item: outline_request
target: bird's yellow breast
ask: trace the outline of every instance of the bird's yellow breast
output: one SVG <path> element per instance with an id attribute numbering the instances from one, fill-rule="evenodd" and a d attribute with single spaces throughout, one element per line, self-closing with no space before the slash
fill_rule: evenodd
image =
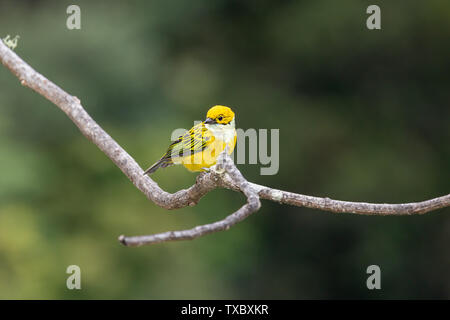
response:
<path id="1" fill-rule="evenodd" d="M 176 162 L 184 165 L 188 170 L 193 171 L 204 171 L 203 168 L 208 168 L 216 164 L 217 158 L 224 150 L 227 144 L 225 141 L 212 135 L 209 142 L 207 146 L 203 151 L 193 154 L 189 156 L 179 158 Z M 228 154 L 232 153 L 235 147 L 236 143 L 236 133 L 234 130 L 234 139 L 231 139 L 228 143 L 229 147 L 228 150 Z"/>

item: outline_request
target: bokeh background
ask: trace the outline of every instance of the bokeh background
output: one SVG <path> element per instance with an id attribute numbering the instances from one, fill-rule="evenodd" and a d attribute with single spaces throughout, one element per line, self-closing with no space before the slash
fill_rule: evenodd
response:
<path id="1" fill-rule="evenodd" d="M 446 1 L 227 1 L 4 1 L 0 2 L 0 37 L 21 35 L 16 52 L 34 68 L 80 99 L 86 109 L 144 168 L 150 165 L 163 154 L 174 128 L 188 128 L 214 104 L 230 105 L 236 112 L 238 128 L 280 128 L 280 171 L 275 176 L 260 176 L 260 165 L 238 165 L 250 181 L 296 192 L 345 200 L 393 203 L 419 201 L 447 194 L 450 190 L 450 2 Z M 360 298 L 369 299 L 450 298 L 450 208 L 421 216 L 401 217 L 372 217 L 330 213 L 264 202 L 260 211 L 232 229 L 191 241 L 168 243 L 138 248 L 126 248 L 117 243 L 118 234 L 139 235 L 186 228 L 218 220 L 240 207 L 245 197 L 229 190 L 214 190 L 195 207 L 169 212 L 148 201 L 104 155 L 80 134 L 68 118 L 48 101 L 25 87 L 3 65 L 0 69 L 0 299 L 78 299 L 279 299 Z M 159 171 L 152 176 L 164 189 L 172 192 L 192 185 L 196 175 L 176 166 Z M 371 31 L 366 28 L 366 7 L 372 3 L 381 6 L 382 30 Z M 74 263 L 82 268 L 82 290 L 67 290 L 65 268 Z M 373 263 L 382 267 L 382 290 L 368 291 L 366 268 Z M 72 3 L 81 6 L 81 30 L 66 29 L 66 7 Z"/>

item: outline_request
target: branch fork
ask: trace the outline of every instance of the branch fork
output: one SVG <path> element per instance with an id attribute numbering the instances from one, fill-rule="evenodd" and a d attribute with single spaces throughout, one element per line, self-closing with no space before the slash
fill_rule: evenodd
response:
<path id="1" fill-rule="evenodd" d="M 19 80 L 22 85 L 30 88 L 54 104 L 70 118 L 85 137 L 95 144 L 105 155 L 109 157 L 139 190 L 145 194 L 147 198 L 159 206 L 169 210 L 190 206 L 195 206 L 202 197 L 212 190 L 219 187 L 241 192 L 246 196 L 247 202 L 235 212 L 223 219 L 213 223 L 197 226 L 189 230 L 171 231 L 151 235 L 127 237 L 121 235 L 118 241 L 127 246 L 139 246 L 177 240 L 191 240 L 211 233 L 228 229 L 260 209 L 261 205 L 260 199 L 270 200 L 283 204 L 316 209 L 337 213 L 395 216 L 402 215 L 423 214 L 450 206 L 450 194 L 421 202 L 397 204 L 380 204 L 343 201 L 305 195 L 279 190 L 249 182 L 243 176 L 225 151 L 219 156 L 218 163 L 208 172 L 203 172 L 199 174 L 194 185 L 187 189 L 181 190 L 172 194 L 161 189 L 156 182 L 149 177 L 143 175 L 144 171 L 137 163 L 117 142 L 94 121 L 82 106 L 80 100 L 66 92 L 32 68 L 0 40 L 0 60 Z"/>

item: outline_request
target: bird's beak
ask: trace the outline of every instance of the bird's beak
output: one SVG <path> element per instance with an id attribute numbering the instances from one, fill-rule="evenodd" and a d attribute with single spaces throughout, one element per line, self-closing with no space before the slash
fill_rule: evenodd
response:
<path id="1" fill-rule="evenodd" d="M 203 122 L 206 124 L 214 124 L 217 122 L 215 120 L 210 118 L 205 118 L 207 119 Z"/>

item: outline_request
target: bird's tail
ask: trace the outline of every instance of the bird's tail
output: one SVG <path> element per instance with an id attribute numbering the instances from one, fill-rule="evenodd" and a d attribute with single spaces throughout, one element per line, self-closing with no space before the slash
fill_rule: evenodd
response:
<path id="1" fill-rule="evenodd" d="M 162 168 L 164 168 L 173 165 L 173 163 L 171 159 L 165 158 L 163 157 L 154 164 L 144 172 L 144 175 L 150 174 L 156 171 L 157 169 Z"/>

